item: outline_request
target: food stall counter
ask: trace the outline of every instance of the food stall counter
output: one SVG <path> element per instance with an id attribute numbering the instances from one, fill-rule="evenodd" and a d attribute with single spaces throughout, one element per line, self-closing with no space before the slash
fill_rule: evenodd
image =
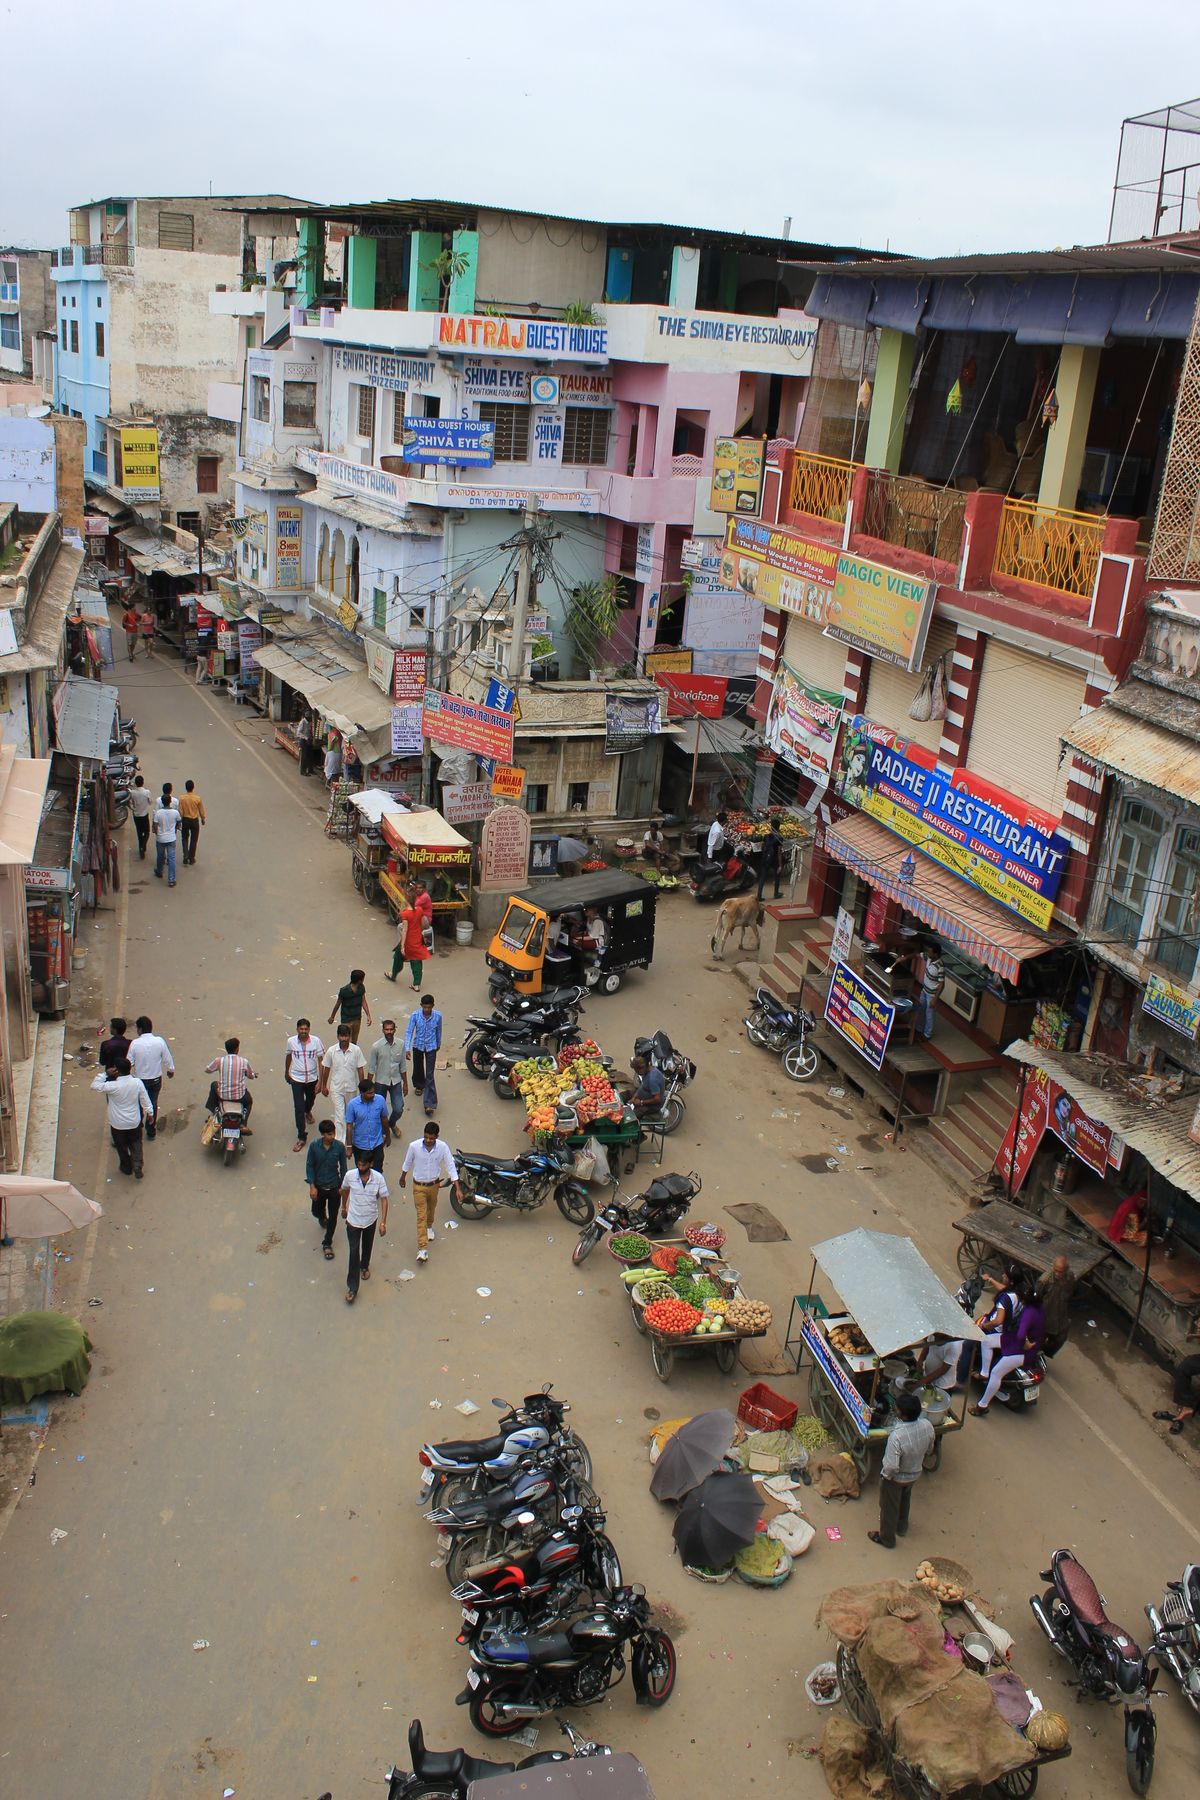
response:
<path id="1" fill-rule="evenodd" d="M 389 868 L 379 875 L 379 885 L 391 913 L 396 918 L 404 904 L 403 883 L 410 875 L 431 882 L 433 913 L 448 916 L 468 910 L 471 902 L 473 847 L 435 810 L 382 812 L 380 823 L 385 840 L 394 853 L 395 873 Z"/>

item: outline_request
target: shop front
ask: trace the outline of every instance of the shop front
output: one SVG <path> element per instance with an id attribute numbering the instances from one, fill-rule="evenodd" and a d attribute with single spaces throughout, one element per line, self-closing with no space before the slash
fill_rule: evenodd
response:
<path id="1" fill-rule="evenodd" d="M 31 864 L 24 871 L 32 999 L 34 1010 L 50 1016 L 64 1012 L 70 1000 L 72 960 L 81 895 L 83 861 L 82 818 L 85 781 L 81 765 L 71 758 L 56 754 Z"/>

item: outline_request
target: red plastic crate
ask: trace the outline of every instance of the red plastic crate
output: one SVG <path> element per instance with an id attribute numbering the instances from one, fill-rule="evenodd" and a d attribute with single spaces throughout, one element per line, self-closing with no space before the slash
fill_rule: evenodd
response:
<path id="1" fill-rule="evenodd" d="M 798 1415 L 798 1407 L 780 1396 L 763 1383 L 755 1383 L 741 1394 L 737 1410 L 737 1417 L 753 1430 L 768 1432 L 790 1430 Z"/>

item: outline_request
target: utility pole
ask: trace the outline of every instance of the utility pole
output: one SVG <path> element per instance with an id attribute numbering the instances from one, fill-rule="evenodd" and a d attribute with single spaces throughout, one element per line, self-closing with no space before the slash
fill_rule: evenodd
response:
<path id="1" fill-rule="evenodd" d="M 435 629 L 436 596 L 431 592 L 426 615 L 426 685 L 430 686 L 438 679 L 434 672 Z M 422 736 L 421 790 L 421 800 L 427 805 L 434 805 L 432 759 L 432 744 L 428 736 Z"/>
<path id="2" fill-rule="evenodd" d="M 525 509 L 517 575 L 516 593 L 507 666 L 508 685 L 518 691 L 524 665 L 524 645 L 525 629 L 533 583 L 533 547 L 539 503 L 532 498 Z"/>
<path id="3" fill-rule="evenodd" d="M 197 575 L 197 593 L 203 595 L 206 591 L 204 568 L 204 536 L 203 515 L 199 515 L 197 525 L 198 556 Z"/>

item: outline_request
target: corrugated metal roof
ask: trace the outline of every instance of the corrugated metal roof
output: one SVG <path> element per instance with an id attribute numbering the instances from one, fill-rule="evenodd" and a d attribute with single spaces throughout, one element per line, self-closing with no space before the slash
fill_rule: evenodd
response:
<path id="1" fill-rule="evenodd" d="M 1061 247 L 1045 250 L 1018 251 L 935 258 L 904 257 L 893 260 L 877 257 L 839 263 L 834 273 L 839 277 L 948 278 L 990 274 L 1109 275 L 1200 270 L 1200 233 L 1187 233 L 1168 238 L 1142 240 L 1125 244 Z"/>
<path id="2" fill-rule="evenodd" d="M 85 552 L 61 543 L 48 575 L 30 610 L 26 623 L 26 639 L 15 651 L 0 657 L 0 676 L 9 676 L 36 669 L 50 669 L 57 665 L 62 648 L 64 622 L 71 603 L 79 573 L 85 559 Z"/>
<path id="3" fill-rule="evenodd" d="M 398 512 L 366 498 L 341 494 L 321 483 L 315 488 L 298 496 L 300 503 L 335 513 L 365 528 L 383 530 L 399 535 L 431 535 L 427 527 L 419 531 Z"/>
<path id="4" fill-rule="evenodd" d="M 878 1356 L 882 1357 L 934 1338 L 980 1342 L 984 1334 L 954 1300 L 909 1237 L 860 1228 L 813 1246 L 812 1255 Z"/>
<path id="5" fill-rule="evenodd" d="M 1115 1132 L 1171 1183 L 1200 1201 L 1200 1145 L 1189 1140 L 1188 1133 L 1200 1096 L 1200 1081 L 1185 1081 L 1183 1093 L 1174 1098 L 1150 1100 L 1140 1097 L 1129 1085 L 1142 1071 L 1092 1054 L 1055 1052 L 1020 1039 L 1009 1045 L 1005 1054 L 1028 1067 L 1041 1068 L 1069 1094 L 1089 1116 Z"/>
<path id="6" fill-rule="evenodd" d="M 1185 736 L 1148 722 L 1107 700 L 1073 726 L 1062 738 L 1062 743 L 1096 765 L 1195 806 L 1200 806 L 1200 752 L 1197 735 Z"/>

